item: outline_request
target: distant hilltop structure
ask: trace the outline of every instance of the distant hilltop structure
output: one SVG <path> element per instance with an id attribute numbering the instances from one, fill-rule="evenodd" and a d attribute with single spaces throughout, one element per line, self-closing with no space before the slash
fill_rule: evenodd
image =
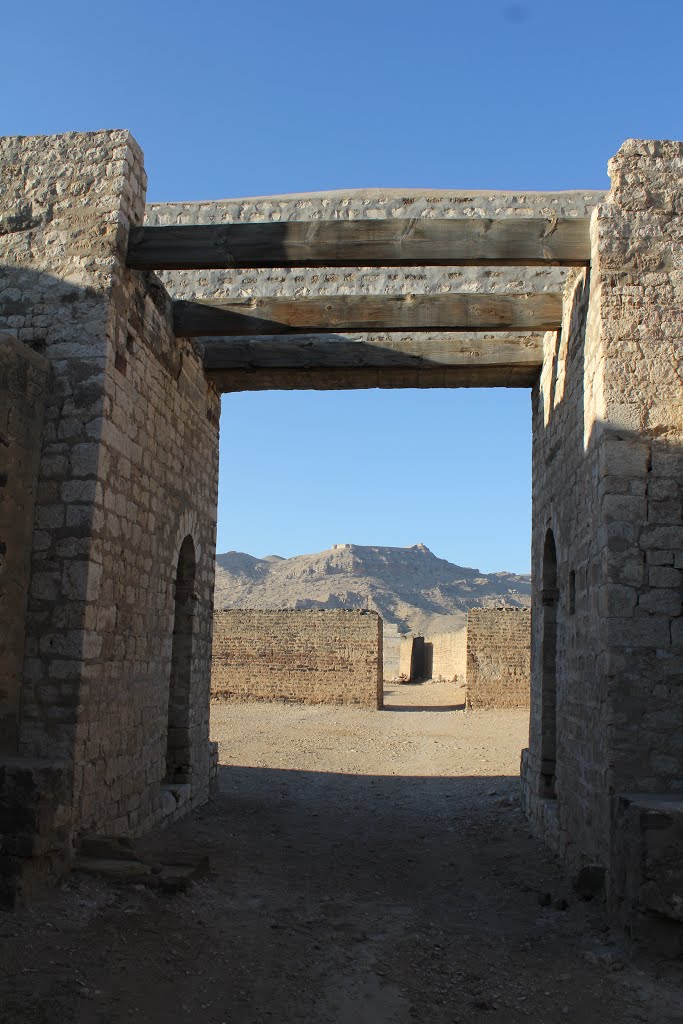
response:
<path id="1" fill-rule="evenodd" d="M 399 632 L 438 633 L 462 629 L 469 608 L 530 607 L 531 576 L 503 572 L 484 574 L 475 568 L 460 566 L 435 556 L 424 543 L 418 543 L 409 547 L 369 546 L 335 542 L 327 551 L 284 558 L 273 555 L 261 559 L 242 552 L 228 552 L 217 556 L 215 594 L 215 609 L 241 608 L 259 610 L 347 608 L 376 610 L 387 624 L 393 624 Z"/>

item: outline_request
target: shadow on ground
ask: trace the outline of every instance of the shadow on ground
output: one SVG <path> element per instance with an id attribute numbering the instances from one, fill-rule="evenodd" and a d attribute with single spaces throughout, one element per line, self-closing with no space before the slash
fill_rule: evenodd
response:
<path id="1" fill-rule="evenodd" d="M 503 776 L 439 777 L 340 774 L 239 766 L 220 769 L 220 796 L 191 817 L 140 842 L 141 851 L 159 859 L 181 861 L 208 855 L 212 871 L 186 893 L 170 897 L 142 888 L 120 887 L 76 875 L 50 905 L 0 920 L 4 970 L 2 1024 L 29 1024 L 196 1021 L 206 1024 L 413 1024 L 457 1024 L 470 1021 L 605 1024 L 642 1021 L 675 1022 L 670 983 L 634 973 L 603 929 L 598 907 L 577 900 L 550 856 L 529 835 L 517 801 L 518 779 Z"/>
<path id="2" fill-rule="evenodd" d="M 464 711 L 466 707 L 465 703 L 460 704 L 446 705 L 405 705 L 385 704 L 381 710 L 392 712 L 460 712 Z"/>

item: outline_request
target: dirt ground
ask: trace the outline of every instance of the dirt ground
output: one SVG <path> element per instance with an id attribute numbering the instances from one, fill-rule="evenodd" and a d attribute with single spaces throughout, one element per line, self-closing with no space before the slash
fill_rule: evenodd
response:
<path id="1" fill-rule="evenodd" d="M 77 873 L 46 903 L 0 917 L 0 1023 L 9 1024 L 200 1021 L 204 1024 L 457 1024 L 461 1022 L 620 1024 L 683 1022 L 683 990 L 677 965 L 629 959 L 619 940 L 603 926 L 599 904 L 580 901 L 544 847 L 529 836 L 517 799 L 519 754 L 526 742 L 527 715 L 520 712 L 463 712 L 463 693 L 448 683 L 390 688 L 385 711 L 264 704 L 213 706 L 213 736 L 221 743 L 220 797 L 188 819 L 141 842 L 146 854 L 171 862 L 208 856 L 211 870 L 185 893 L 167 896 L 137 885 L 117 885 Z"/>

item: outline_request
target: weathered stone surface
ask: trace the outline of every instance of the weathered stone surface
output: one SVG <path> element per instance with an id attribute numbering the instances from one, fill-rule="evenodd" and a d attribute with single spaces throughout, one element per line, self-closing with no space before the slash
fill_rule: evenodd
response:
<path id="1" fill-rule="evenodd" d="M 473 609 L 468 612 L 467 623 L 466 701 L 467 707 L 472 709 L 518 707 L 529 707 L 530 671 L 530 612 L 525 609 L 500 608 L 496 609 Z"/>
<path id="2" fill-rule="evenodd" d="M 683 222 L 679 200 L 683 175 L 683 144 L 630 141 L 611 162 L 612 189 L 593 214 L 590 280 L 582 271 L 569 276 L 562 336 L 548 335 L 543 373 L 533 396 L 534 436 L 532 574 L 534 578 L 530 750 L 524 755 L 524 795 L 532 820 L 561 854 L 578 867 L 587 862 L 605 866 L 611 906 L 624 906 L 626 882 L 614 859 L 623 860 L 635 834 L 615 824 L 613 792 L 672 793 L 680 789 L 683 661 L 680 582 L 672 573 L 679 569 L 683 539 L 683 354 L 679 312 L 683 301 Z M 550 530 L 557 556 L 551 580 L 545 556 Z M 555 748 L 550 764 L 542 752 L 550 731 Z M 542 787 L 552 776 L 553 793 Z"/>
<path id="3" fill-rule="evenodd" d="M 610 900 L 613 911 L 628 928 L 637 941 L 655 942 L 668 955 L 683 953 L 683 795 L 674 793 L 651 794 L 621 794 L 615 802 L 610 871 Z M 657 922 L 670 921 L 669 926 L 657 932 Z"/>
<path id="4" fill-rule="evenodd" d="M 0 332 L 0 623 L 0 753 L 16 753 L 18 741 L 18 724 L 29 586 L 36 590 L 42 588 L 57 597 L 55 586 L 58 574 L 36 574 L 31 582 L 30 571 L 31 540 L 44 412 L 48 388 L 49 366 L 45 359 L 22 344 L 12 335 Z"/>
<path id="5" fill-rule="evenodd" d="M 467 667 L 467 628 L 456 631 L 425 635 L 425 674 L 427 678 L 464 681 Z"/>
<path id="6" fill-rule="evenodd" d="M 96 132 L 52 137 L 0 139 L 0 330 L 11 331 L 26 351 L 2 345 L 3 373 L 18 354 L 22 387 L 3 384 L 2 416 L 19 415 L 41 354 L 50 366 L 43 436 L 35 425 L 21 433 L 24 512 L 12 575 L 27 602 L 21 684 L 21 601 L 12 617 L 12 658 L 3 657 L 0 704 L 5 746 L 17 732 L 20 760 L 1 763 L 2 897 L 8 903 L 27 897 L 68 867 L 74 836 L 86 832 L 126 837 L 184 813 L 207 797 L 217 754 L 207 741 L 216 508 L 218 396 L 203 371 L 201 350 L 172 331 L 169 296 L 157 278 L 125 267 L 128 229 L 144 220 L 145 177 L 140 150 L 127 132 Z M 165 277 L 178 296 L 540 290 L 566 285 L 562 333 L 545 336 L 542 374 L 533 389 L 532 688 L 529 749 L 523 755 L 523 796 L 534 825 L 573 867 L 606 867 L 608 902 L 629 920 L 672 920 L 680 930 L 671 865 L 680 862 L 678 819 L 644 834 L 614 794 L 623 793 L 653 821 L 648 801 L 680 795 L 683 710 L 683 623 L 680 574 L 683 569 L 683 354 L 680 311 L 683 306 L 683 143 L 630 140 L 612 160 L 609 195 L 550 194 L 530 209 L 523 195 L 358 193 L 149 208 L 149 222 L 345 217 L 483 216 L 584 213 L 593 206 L 591 271 L 420 270 L 307 272 L 302 274 L 209 272 Z M 352 379 L 323 368 L 295 386 L 409 386 L 415 375 Z M 484 378 L 424 376 L 418 385 L 481 383 Z M 0 465 L 0 486 L 9 494 L 10 473 Z M 375 683 L 379 688 L 381 657 L 374 657 Z M 169 778 L 169 748 L 179 759 Z M 32 541 L 27 529 L 34 494 Z"/>
<path id="7" fill-rule="evenodd" d="M 211 767 L 208 743 L 211 619 L 217 480 L 218 395 L 206 381 L 197 348 L 173 336 L 168 299 L 154 277 L 130 272 L 124 266 L 129 225 L 142 222 L 146 181 L 140 151 L 127 132 L 98 132 L 41 138 L 1 138 L 0 257 L 0 329 L 12 330 L 30 361 L 46 360 L 51 373 L 39 465 L 24 654 L 19 750 L 27 757 L 59 758 L 70 766 L 69 813 L 71 830 L 126 835 L 142 831 L 162 818 L 160 787 L 165 777 L 175 578 L 182 539 L 192 537 L 196 553 L 194 591 L 196 595 L 189 704 L 193 705 L 187 740 L 191 755 L 193 797 L 182 811 L 207 798 Z"/>
<path id="8" fill-rule="evenodd" d="M 215 612 L 214 619 L 211 691 L 215 700 L 280 700 L 312 704 L 356 704 L 381 708 L 383 699 L 382 638 L 382 621 L 376 612 L 344 610 L 307 611 L 280 611 L 229 610 Z"/>

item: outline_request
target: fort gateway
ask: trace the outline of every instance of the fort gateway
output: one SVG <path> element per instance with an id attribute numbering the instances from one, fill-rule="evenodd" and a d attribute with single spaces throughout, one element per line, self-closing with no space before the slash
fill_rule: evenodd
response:
<path id="1" fill-rule="evenodd" d="M 532 690 L 529 746 L 522 759 L 523 800 L 534 827 L 569 865 L 605 885 L 611 913 L 635 932 L 680 927 L 683 721 L 683 520 L 683 144 L 628 140 L 611 162 L 609 193 L 493 193 L 362 191 L 208 203 L 146 204 L 142 153 L 127 131 L 104 132 L 0 140 L 0 435 L 0 598 L 2 609 L 0 704 L 0 889 L 6 905 L 26 899 L 69 869 L 81 835 L 136 835 L 207 800 L 215 760 L 208 729 L 220 393 L 245 389 L 498 386 L 530 388 L 533 426 Z"/>

